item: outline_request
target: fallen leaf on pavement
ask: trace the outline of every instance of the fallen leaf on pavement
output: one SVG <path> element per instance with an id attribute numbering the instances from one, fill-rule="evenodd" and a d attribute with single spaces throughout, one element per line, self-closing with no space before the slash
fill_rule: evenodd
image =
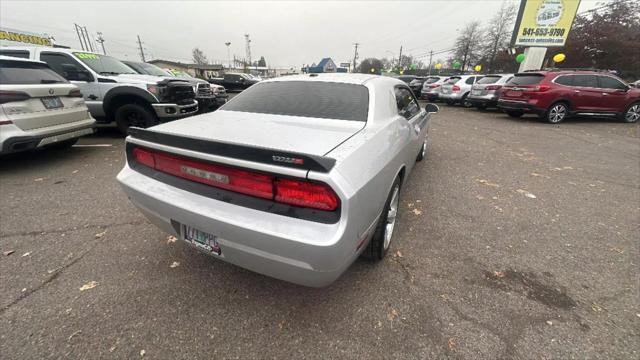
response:
<path id="1" fill-rule="evenodd" d="M 602 307 L 595 303 L 592 303 L 591 307 L 594 312 L 601 312 L 603 310 Z"/>
<path id="2" fill-rule="evenodd" d="M 16 251 L 12 250 L 8 250 L 10 251 L 6 251 L 2 254 L 4 254 L 4 256 L 8 256 L 14 253 Z"/>
<path id="3" fill-rule="evenodd" d="M 68 341 L 69 341 L 75 336 L 80 333 L 81 333 L 81 330 L 79 330 L 73 333 L 68 337 Z"/>
<path id="4" fill-rule="evenodd" d="M 421 203 L 421 200 L 416 200 L 416 203 Z"/>
<path id="5" fill-rule="evenodd" d="M 410 208 L 414 206 L 414 204 L 413 203 L 409 203 L 406 205 Z"/>
<path id="6" fill-rule="evenodd" d="M 525 196 L 529 198 L 535 199 L 536 197 L 535 195 L 527 191 L 522 189 L 518 189 L 517 192 L 524 195 Z"/>
<path id="7" fill-rule="evenodd" d="M 140 351 L 140 356 L 143 357 L 144 357 L 146 352 L 144 349 Z"/>
<path id="8" fill-rule="evenodd" d="M 398 315 L 398 312 L 394 309 L 392 309 L 390 313 L 387 316 L 387 317 L 389 321 L 393 321 Z"/>
<path id="9" fill-rule="evenodd" d="M 39 181 L 43 181 L 45 179 L 43 178 L 38 178 L 34 179 L 34 181 L 39 182 Z"/>
<path id="10" fill-rule="evenodd" d="M 27 252 L 23 254 L 22 257 L 25 257 L 30 255 L 31 253 L 32 252 Z"/>
<path id="11" fill-rule="evenodd" d="M 402 258 L 403 256 L 403 255 L 399 249 L 395 254 L 395 258 L 396 257 Z"/>
<path id="12" fill-rule="evenodd" d="M 499 278 L 503 278 L 505 275 L 506 274 L 502 271 L 494 271 L 494 275 Z"/>
<path id="13" fill-rule="evenodd" d="M 553 322 L 549 320 L 548 320 L 545 322 L 549 325 L 553 325 Z"/>
<path id="14" fill-rule="evenodd" d="M 477 179 L 475 180 L 482 184 L 487 186 L 494 187 L 499 187 L 499 185 L 495 183 L 493 183 L 487 180 L 483 179 Z"/>
<path id="15" fill-rule="evenodd" d="M 175 261 L 169 266 L 172 268 L 178 267 L 180 264 L 179 262 Z"/>
<path id="16" fill-rule="evenodd" d="M 27 290 L 27 288 L 24 288 L 20 291 L 22 292 L 26 292 Z"/>
<path id="17" fill-rule="evenodd" d="M 75 174 L 79 172 L 79 170 L 75 170 L 71 173 L 74 174 Z"/>
<path id="18" fill-rule="evenodd" d="M 283 320 L 279 322 L 278 326 L 280 330 L 282 330 L 284 326 L 285 322 L 284 320 Z"/>
<path id="19" fill-rule="evenodd" d="M 456 346 L 456 344 L 455 339 L 451 338 L 448 341 L 448 346 L 450 351 L 451 351 L 455 350 Z"/>
<path id="20" fill-rule="evenodd" d="M 78 290 L 83 291 L 95 288 L 98 284 L 96 281 L 90 281 L 89 283 L 85 284 Z"/>
<path id="21" fill-rule="evenodd" d="M 412 212 L 416 215 L 421 215 L 422 213 L 422 211 L 416 208 L 414 208 Z"/>
<path id="22" fill-rule="evenodd" d="M 478 195 L 475 197 L 479 200 L 482 200 L 486 198 L 482 197 L 484 196 Z"/>
<path id="23" fill-rule="evenodd" d="M 105 229 L 105 231 L 98 233 L 95 234 L 95 238 L 99 238 L 103 237 L 106 233 L 107 232 Z"/>
<path id="24" fill-rule="evenodd" d="M 167 244 L 175 242 L 178 239 L 174 236 L 168 236 L 167 239 Z"/>

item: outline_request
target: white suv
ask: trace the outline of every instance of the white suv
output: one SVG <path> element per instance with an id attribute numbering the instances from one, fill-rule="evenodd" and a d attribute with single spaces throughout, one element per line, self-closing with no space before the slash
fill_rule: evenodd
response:
<path id="1" fill-rule="evenodd" d="M 80 136 L 90 134 L 94 132 L 95 121 L 90 114 L 79 89 L 59 75 L 42 62 L 4 56 L 0 56 L 0 154 L 4 154 L 33 149 L 45 146 L 68 147 L 74 144 Z"/>
<path id="2" fill-rule="evenodd" d="M 467 98 L 470 93 L 473 84 L 482 78 L 482 76 L 474 75 L 459 75 L 450 77 L 441 87 L 441 91 L 439 95 L 439 98 L 445 101 L 448 105 L 452 105 L 456 103 L 459 103 L 466 107 L 470 107 L 471 105 L 467 100 Z"/>

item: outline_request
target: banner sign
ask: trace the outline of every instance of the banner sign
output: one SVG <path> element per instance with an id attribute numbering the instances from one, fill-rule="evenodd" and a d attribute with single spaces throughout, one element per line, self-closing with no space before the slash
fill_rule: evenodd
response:
<path id="1" fill-rule="evenodd" d="M 44 46 L 53 46 L 51 39 L 42 36 L 37 34 L 21 31 L 3 28 L 0 28 L 0 41 L 17 43 L 30 44 Z"/>
<path id="2" fill-rule="evenodd" d="M 564 46 L 581 0 L 521 0 L 520 6 L 510 46 L 545 47 L 559 47 Z"/>

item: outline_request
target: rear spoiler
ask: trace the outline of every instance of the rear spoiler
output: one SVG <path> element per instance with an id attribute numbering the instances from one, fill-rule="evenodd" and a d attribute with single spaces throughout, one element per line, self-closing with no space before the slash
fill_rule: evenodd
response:
<path id="1" fill-rule="evenodd" d="M 209 154 L 285 167 L 308 170 L 327 173 L 334 167 L 336 160 L 331 158 L 320 156 L 284 151 L 273 149 L 207 140 L 187 137 L 159 132 L 135 127 L 129 128 L 129 135 L 133 138 L 173 147 Z"/>

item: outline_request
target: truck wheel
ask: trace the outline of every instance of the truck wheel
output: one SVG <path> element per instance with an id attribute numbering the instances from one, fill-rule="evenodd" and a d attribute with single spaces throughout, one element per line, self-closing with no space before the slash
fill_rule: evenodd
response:
<path id="1" fill-rule="evenodd" d="M 129 127 L 137 127 L 146 128 L 159 124 L 157 117 L 147 108 L 139 104 L 125 104 L 116 109 L 115 116 L 115 120 L 119 131 L 127 136 Z"/>
<path id="2" fill-rule="evenodd" d="M 375 230 L 375 232 L 366 249 L 363 251 L 362 256 L 376 262 L 384 258 L 389 248 L 395 226 L 396 226 L 399 207 L 400 177 L 396 177 L 386 201 L 381 215 Z"/>

